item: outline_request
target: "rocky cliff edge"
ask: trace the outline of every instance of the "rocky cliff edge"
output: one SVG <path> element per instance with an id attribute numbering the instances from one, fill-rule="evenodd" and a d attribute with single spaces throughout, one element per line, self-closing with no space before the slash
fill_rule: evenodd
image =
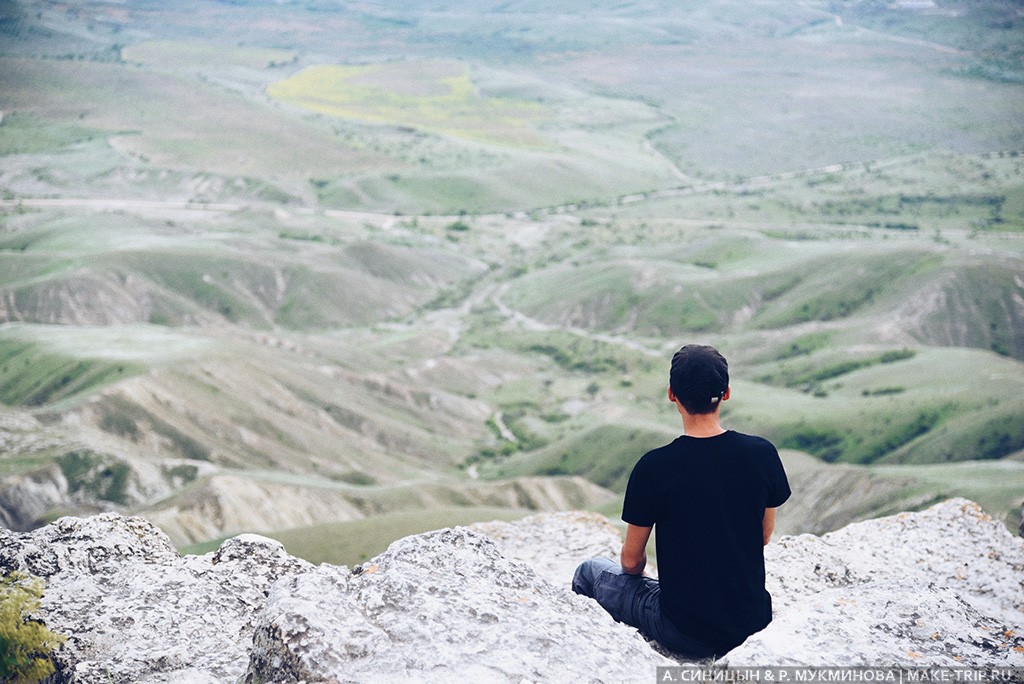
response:
<path id="1" fill-rule="evenodd" d="M 66 518 L 28 534 L 0 530 L 0 571 L 24 570 L 47 580 L 40 618 L 53 630 L 70 636 L 58 655 L 56 681 L 83 683 L 137 682 L 590 681 L 654 681 L 657 666 L 678 663 L 654 650 L 632 628 L 616 623 L 593 602 L 568 589 L 574 566 L 586 557 L 617 554 L 620 536 L 604 517 L 586 513 L 561 513 L 438 531 L 398 540 L 382 555 L 359 567 L 314 566 L 287 554 L 279 543 L 256 535 L 240 535 L 205 556 L 179 556 L 164 533 L 143 519 L 106 514 L 84 519 Z M 720 660 L 717 666 L 822 665 L 1024 667 L 1024 544 L 970 501 L 955 498 L 924 511 L 857 523 L 825 536 L 781 537 L 766 548 L 769 589 L 774 596 L 775 618 L 771 625 Z M 695 556 L 715 551 L 694 548 Z"/>

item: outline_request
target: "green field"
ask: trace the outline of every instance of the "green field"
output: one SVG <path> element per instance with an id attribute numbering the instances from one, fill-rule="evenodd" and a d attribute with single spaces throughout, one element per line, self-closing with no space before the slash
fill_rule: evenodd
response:
<path id="1" fill-rule="evenodd" d="M 514 520 L 530 513 L 525 509 L 508 509 L 488 507 L 464 507 L 460 508 L 439 508 L 424 512 L 383 514 L 369 519 L 339 523 L 328 523 L 272 533 L 271 537 L 283 543 L 288 552 L 310 562 L 352 566 L 358 565 L 383 552 L 392 541 L 406 536 L 448 527 L 495 520 Z M 215 550 L 223 540 L 214 540 L 207 543 L 184 548 L 181 552 L 199 554 Z"/>
<path id="2" fill-rule="evenodd" d="M 415 128 L 508 146 L 544 147 L 544 141 L 528 124 L 532 121 L 542 122 L 552 116 L 537 103 L 500 98 L 484 98 L 479 95 L 465 64 L 440 62 L 426 62 L 352 66 L 332 65 L 317 65 L 309 67 L 285 80 L 271 84 L 267 91 L 272 98 L 336 117 Z"/>

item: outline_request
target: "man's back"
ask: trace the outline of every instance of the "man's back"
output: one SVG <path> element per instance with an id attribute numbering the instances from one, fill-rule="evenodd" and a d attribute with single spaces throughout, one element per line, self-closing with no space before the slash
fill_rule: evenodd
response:
<path id="1" fill-rule="evenodd" d="M 763 534 L 761 525 L 766 509 L 781 505 L 789 495 L 789 487 L 777 452 L 771 443 L 761 438 L 730 431 L 704 438 L 682 436 L 664 447 L 651 451 L 637 462 L 627 488 L 622 517 L 628 523 L 644 527 L 656 526 L 657 551 L 661 589 L 660 602 L 667 617 L 681 630 L 727 651 L 742 642 L 748 635 L 765 627 L 771 619 L 771 599 L 764 587 Z"/>

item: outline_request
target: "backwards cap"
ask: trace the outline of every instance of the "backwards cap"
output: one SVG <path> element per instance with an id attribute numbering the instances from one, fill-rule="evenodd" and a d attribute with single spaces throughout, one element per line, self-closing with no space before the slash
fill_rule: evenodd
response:
<path id="1" fill-rule="evenodd" d="M 676 352 L 672 360 L 670 375 L 670 386 L 675 396 L 685 403 L 709 413 L 722 398 L 729 385 L 728 365 L 726 360 L 715 348 L 704 345 L 685 345 Z"/>

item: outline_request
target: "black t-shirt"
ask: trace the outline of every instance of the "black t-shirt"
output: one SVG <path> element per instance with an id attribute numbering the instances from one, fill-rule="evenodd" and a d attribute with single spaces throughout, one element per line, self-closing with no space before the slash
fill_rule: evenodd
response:
<path id="1" fill-rule="evenodd" d="M 777 449 L 764 438 L 729 431 L 709 439 L 681 436 L 668 445 L 648 452 L 635 464 L 626 489 L 622 517 L 625 522 L 642 527 L 656 526 L 656 549 L 661 590 L 660 599 L 663 612 L 682 633 L 716 648 L 720 655 L 740 644 L 750 635 L 764 628 L 771 620 L 771 598 L 765 587 L 762 522 L 765 508 L 781 506 L 792 494 Z"/>

